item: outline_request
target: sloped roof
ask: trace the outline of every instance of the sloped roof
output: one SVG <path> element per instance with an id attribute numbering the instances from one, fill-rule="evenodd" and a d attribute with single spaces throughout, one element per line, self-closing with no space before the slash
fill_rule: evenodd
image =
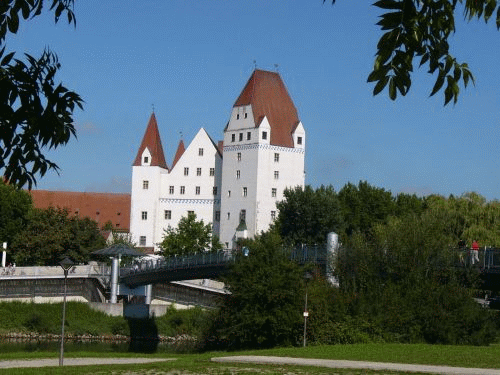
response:
<path id="1" fill-rule="evenodd" d="M 176 164 L 180 158 L 181 158 L 185 151 L 185 148 L 183 140 L 181 139 L 178 146 L 174 159 L 172 165 L 172 170 Z"/>
<path id="2" fill-rule="evenodd" d="M 113 228 L 117 229 L 128 230 L 130 227 L 131 194 L 125 194 L 100 193 L 88 192 L 51 191 L 43 190 L 32 190 L 28 192 L 32 197 L 34 207 L 44 209 L 51 207 L 57 208 L 58 207 L 68 209 L 70 215 L 77 215 L 80 217 L 88 217 L 98 222 L 101 227 L 109 221 L 113 223 Z"/>
<path id="3" fill-rule="evenodd" d="M 152 113 L 148 124 L 141 144 L 134 162 L 132 166 L 142 166 L 141 160 L 142 154 L 147 147 L 151 154 L 151 166 L 158 166 L 168 170 L 167 162 L 166 164 L 163 149 L 157 123 L 154 112 Z"/>
<path id="4" fill-rule="evenodd" d="M 270 143 L 273 145 L 287 147 L 294 147 L 292 134 L 299 122 L 297 111 L 279 74 L 275 72 L 265 71 L 256 69 L 253 73 L 234 105 L 234 107 L 252 105 L 253 115 L 255 123 L 255 128 L 259 126 L 265 116 L 268 119 L 271 129 Z"/>

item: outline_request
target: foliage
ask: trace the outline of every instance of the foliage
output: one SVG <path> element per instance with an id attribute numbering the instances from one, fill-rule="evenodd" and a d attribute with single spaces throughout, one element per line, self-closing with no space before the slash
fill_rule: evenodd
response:
<path id="1" fill-rule="evenodd" d="M 315 190 L 309 185 L 304 188 L 300 187 L 284 190 L 284 200 L 276 204 L 279 212 L 275 225 L 282 238 L 288 243 L 293 244 L 325 244 L 328 232 L 337 232 L 340 230 L 342 223 L 339 201 L 333 187 L 330 186 L 326 187 L 322 186 Z"/>
<path id="2" fill-rule="evenodd" d="M 56 84 L 55 76 L 61 66 L 56 55 L 47 48 L 38 59 L 26 53 L 24 61 L 14 58 L 15 52 L 6 53 L 5 41 L 8 33 L 17 33 L 20 18 L 26 20 L 41 15 L 45 0 L 11 0 L 0 3 L 0 125 L 2 129 L 0 136 L 0 170 L 3 169 L 3 175 L 11 184 L 20 187 L 27 184 L 29 189 L 36 183 L 37 174 L 43 177 L 49 169 L 58 171 L 58 166 L 46 158 L 42 152 L 44 148 L 54 149 L 61 145 L 65 145 L 75 133 L 72 116 L 76 106 L 82 109 L 82 100 L 78 94 L 69 90 L 61 84 Z M 53 0 L 50 9 L 54 14 L 56 23 L 62 14 L 66 14 L 69 23 L 75 23 L 74 15 L 72 11 L 74 0 Z"/>
<path id="3" fill-rule="evenodd" d="M 32 208 L 32 201 L 30 195 L 24 191 L 16 189 L 12 186 L 5 184 L 0 178 L 0 244 L 6 242 L 10 245 L 15 235 L 25 227 L 27 223 L 27 217 L 29 212 Z"/>
<path id="4" fill-rule="evenodd" d="M 170 226 L 166 229 L 164 238 L 160 245 L 163 256 L 182 255 L 180 256 L 200 253 L 208 251 L 217 251 L 223 249 L 219 241 L 217 236 L 212 234 L 212 225 L 204 223 L 202 219 L 197 222 L 195 213 L 191 212 L 186 216 L 180 219 L 177 229 Z"/>
<path id="5" fill-rule="evenodd" d="M 47 209 L 35 209 L 30 212 L 27 227 L 14 238 L 11 248 L 14 254 L 14 258 L 18 265 L 25 266 L 41 265 L 48 266 L 58 265 L 59 261 L 66 255 L 77 263 L 87 262 L 90 258 L 90 252 L 105 247 L 105 241 L 96 222 L 88 218 L 70 217 L 66 209 L 51 207 Z"/>
<path id="6" fill-rule="evenodd" d="M 206 349 L 217 349 L 268 348 L 280 345 L 292 345 L 300 341 L 302 322 L 304 288 L 303 273 L 297 265 L 288 259 L 282 248 L 280 239 L 273 233 L 265 234 L 246 244 L 250 251 L 249 256 L 240 255 L 225 282 L 231 293 L 224 302 L 211 328 L 205 338 Z"/>
<path id="7" fill-rule="evenodd" d="M 422 66 L 428 66 L 428 72 L 437 76 L 436 81 L 430 95 L 434 95 L 441 90 L 446 82 L 444 91 L 445 105 L 452 100 L 457 103 L 460 81 L 466 88 L 470 81 L 474 84 L 474 78 L 466 63 L 459 63 L 450 52 L 449 40 L 455 31 L 455 15 L 459 10 L 458 5 L 463 6 L 464 16 L 467 21 L 483 19 L 486 23 L 496 12 L 496 27 L 500 29 L 500 9 L 496 0 L 444 0 L 440 1 L 428 0 L 379 0 L 373 4 L 384 12 L 377 24 L 384 33 L 377 44 L 377 51 L 373 70 L 368 77 L 368 82 L 376 82 L 373 92 L 375 96 L 387 87 L 390 99 L 395 100 L 398 94 L 406 95 L 410 88 L 414 62 Z"/>

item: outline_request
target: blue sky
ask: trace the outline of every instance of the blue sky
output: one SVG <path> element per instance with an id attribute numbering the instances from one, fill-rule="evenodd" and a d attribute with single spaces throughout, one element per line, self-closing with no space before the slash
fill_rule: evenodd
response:
<path id="1" fill-rule="evenodd" d="M 186 145 L 203 126 L 215 141 L 220 140 L 232 106 L 254 68 L 274 70 L 276 63 L 307 131 L 306 158 L 306 182 L 312 186 L 333 185 L 337 191 L 348 182 L 357 183 L 362 180 L 396 193 L 457 195 L 474 190 L 488 199 L 500 198 L 499 138 L 500 76 L 497 71 L 500 54 L 500 35 L 493 23 L 475 22 L 464 24 L 459 14 L 457 31 L 452 40 L 452 52 L 458 60 L 468 62 L 476 78 L 476 85 L 462 91 L 457 105 L 444 107 L 442 94 L 429 98 L 434 80 L 423 68 L 415 73 L 410 93 L 392 103 L 385 94 L 373 97 L 371 84 L 366 83 L 381 32 L 376 27 L 378 11 L 370 2 L 340 0 L 333 6 L 320 0 L 237 0 L 214 0 L 82 1 L 76 0 L 77 28 L 61 22 L 55 26 L 49 14 L 21 24 L 19 34 L 7 38 L 7 49 L 39 55 L 46 45 L 58 54 L 62 67 L 58 78 L 69 88 L 78 92 L 85 101 L 84 111 L 77 111 L 74 118 L 79 138 L 48 154 L 61 168 L 60 175 L 50 172 L 38 182 L 37 189 L 130 193 L 131 167 L 154 105 L 167 161 L 171 165 L 181 132 Z"/>

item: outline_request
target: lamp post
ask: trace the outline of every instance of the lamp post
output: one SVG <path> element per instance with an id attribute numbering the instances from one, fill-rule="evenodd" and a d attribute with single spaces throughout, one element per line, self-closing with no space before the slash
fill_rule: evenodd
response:
<path id="1" fill-rule="evenodd" d="M 307 319 L 309 315 L 307 308 L 308 298 L 307 289 L 308 283 L 313 277 L 310 272 L 306 272 L 304 275 L 305 283 L 305 303 L 303 317 L 304 315 L 304 322 L 303 343 L 303 347 L 306 347 L 306 341 L 307 323 Z"/>
<path id="2" fill-rule="evenodd" d="M 62 321 L 61 338 L 61 342 L 59 362 L 59 366 L 63 366 L 64 356 L 64 342 L 65 320 L 66 301 L 67 287 L 67 279 L 69 270 L 74 266 L 74 262 L 66 256 L 59 264 L 64 272 L 64 285 L 63 304 Z"/>

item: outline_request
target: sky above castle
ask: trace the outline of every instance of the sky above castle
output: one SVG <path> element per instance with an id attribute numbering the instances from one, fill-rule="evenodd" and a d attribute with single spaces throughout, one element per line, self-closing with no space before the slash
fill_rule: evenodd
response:
<path id="1" fill-rule="evenodd" d="M 333 6 L 321 0 L 272 1 L 268 0 L 208 1 L 183 0 L 76 1 L 77 28 L 60 21 L 56 26 L 49 14 L 21 24 L 19 34 L 7 38 L 7 49 L 39 56 L 46 45 L 58 54 L 62 67 L 58 78 L 69 88 L 79 93 L 85 101 L 84 110 L 74 114 L 78 137 L 64 147 L 47 153 L 61 168 L 60 175 L 50 172 L 38 182 L 37 189 L 130 193 L 132 165 L 154 105 L 166 158 L 170 166 L 181 135 L 187 146 L 200 127 L 204 127 L 215 142 L 221 139 L 233 105 L 255 67 L 279 71 L 296 106 L 306 131 L 306 183 L 313 186 L 332 185 L 338 190 L 349 181 L 355 184 L 362 180 L 396 193 L 459 195 L 473 190 L 489 199 L 500 198 L 500 162 L 499 141 L 500 76 L 497 71 L 500 54 L 500 35 L 493 23 L 473 22 L 467 25 L 460 21 L 452 42 L 452 52 L 459 62 L 467 61 L 476 78 L 476 85 L 462 91 L 457 105 L 444 107 L 442 94 L 428 98 L 435 79 L 416 67 L 410 94 L 393 102 L 386 95 L 372 96 L 373 85 L 366 82 L 381 33 L 376 26 L 378 11 L 370 2 L 340 0 Z"/>

